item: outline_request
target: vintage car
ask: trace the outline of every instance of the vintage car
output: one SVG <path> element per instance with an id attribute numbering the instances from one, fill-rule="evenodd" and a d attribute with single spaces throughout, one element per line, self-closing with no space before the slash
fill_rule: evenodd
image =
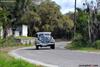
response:
<path id="1" fill-rule="evenodd" d="M 35 43 L 36 49 L 39 49 L 39 47 L 45 47 L 50 46 L 51 49 L 55 49 L 55 41 L 53 37 L 51 36 L 51 32 L 40 32 L 36 33 L 37 37 L 36 35 Z"/>

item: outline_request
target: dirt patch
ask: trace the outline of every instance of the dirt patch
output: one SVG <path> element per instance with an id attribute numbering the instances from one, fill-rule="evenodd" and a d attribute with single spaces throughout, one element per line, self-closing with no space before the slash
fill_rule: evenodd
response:
<path id="1" fill-rule="evenodd" d="M 18 48 L 22 48 L 20 47 L 7 47 L 3 48 L 0 48 L 0 51 L 7 52 L 11 52 L 9 51 L 14 50 Z"/>

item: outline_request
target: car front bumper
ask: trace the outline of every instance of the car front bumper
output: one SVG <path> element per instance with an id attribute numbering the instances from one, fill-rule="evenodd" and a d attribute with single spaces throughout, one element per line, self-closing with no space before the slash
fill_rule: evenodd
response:
<path id="1" fill-rule="evenodd" d="M 45 43 L 42 43 L 38 44 L 35 45 L 43 47 L 54 45 L 56 44 L 54 43 L 49 43 L 43 44 Z"/>

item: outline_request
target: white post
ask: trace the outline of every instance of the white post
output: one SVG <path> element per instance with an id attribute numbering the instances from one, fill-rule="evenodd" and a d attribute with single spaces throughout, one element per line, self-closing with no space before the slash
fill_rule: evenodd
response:
<path id="1" fill-rule="evenodd" d="M 14 34 L 15 37 L 20 36 L 19 33 L 19 31 L 15 31 Z"/>
<path id="2" fill-rule="evenodd" d="M 27 36 L 28 32 L 28 26 L 26 25 L 22 25 L 22 36 Z"/>
<path id="3" fill-rule="evenodd" d="M 0 34 L 1 40 L 3 37 L 3 28 L 4 27 L 0 26 Z"/>

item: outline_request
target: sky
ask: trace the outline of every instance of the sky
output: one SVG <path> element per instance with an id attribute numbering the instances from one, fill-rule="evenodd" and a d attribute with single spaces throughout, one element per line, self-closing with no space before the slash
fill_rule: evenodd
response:
<path id="1" fill-rule="evenodd" d="M 63 14 L 67 13 L 71 11 L 74 11 L 74 4 L 75 0 L 51 0 L 54 1 L 59 5 L 61 6 L 61 11 Z M 80 8 L 82 7 L 82 2 L 86 1 L 84 0 L 77 0 L 77 7 L 81 7 Z M 90 2 L 90 0 L 86 0 L 89 2 Z M 95 1 L 97 0 L 92 0 Z"/>

